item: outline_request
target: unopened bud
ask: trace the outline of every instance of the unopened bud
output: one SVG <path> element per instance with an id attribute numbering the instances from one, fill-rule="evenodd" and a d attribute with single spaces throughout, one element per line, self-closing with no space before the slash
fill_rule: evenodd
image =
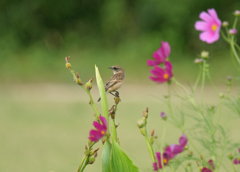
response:
<path id="1" fill-rule="evenodd" d="M 187 155 L 189 156 L 187 157 L 192 157 L 193 153 L 192 151 L 189 151 Z"/>
<path id="2" fill-rule="evenodd" d="M 91 157 L 89 157 L 88 165 L 89 164 L 93 164 L 95 161 L 95 157 L 93 156 Z"/>
<path id="3" fill-rule="evenodd" d="M 237 9 L 234 13 L 234 15 L 238 17 L 239 15 L 240 17 L 240 11 L 238 10 Z"/>
<path id="4" fill-rule="evenodd" d="M 71 64 L 70 63 L 66 63 L 66 68 L 71 69 Z"/>
<path id="5" fill-rule="evenodd" d="M 231 75 L 230 77 L 229 75 L 227 78 L 228 81 L 231 81 L 232 79 Z"/>
<path id="6" fill-rule="evenodd" d="M 148 108 L 147 106 L 146 111 L 148 114 Z"/>
<path id="7" fill-rule="evenodd" d="M 84 154 L 87 156 L 91 155 L 90 154 L 89 150 L 87 149 L 85 149 Z"/>
<path id="8" fill-rule="evenodd" d="M 237 33 L 237 29 L 229 29 L 229 34 L 234 35 Z"/>
<path id="9" fill-rule="evenodd" d="M 87 90 L 90 91 L 92 88 L 92 83 L 91 82 L 87 82 L 86 85 Z"/>
<path id="10" fill-rule="evenodd" d="M 201 166 L 198 167 L 200 172 L 202 172 L 203 167 Z"/>
<path id="11" fill-rule="evenodd" d="M 150 137 L 150 140 L 149 140 L 152 145 L 154 142 L 154 138 L 152 137 Z"/>
<path id="12" fill-rule="evenodd" d="M 89 156 L 91 156 L 95 154 L 95 151 L 91 150 L 90 149 Z"/>
<path id="13" fill-rule="evenodd" d="M 146 121 L 146 118 L 144 117 L 143 116 L 142 120 L 144 123 L 145 125 Z"/>
<path id="14" fill-rule="evenodd" d="M 154 128 L 151 133 L 152 138 L 154 135 Z"/>
<path id="15" fill-rule="evenodd" d="M 184 148 L 184 150 L 188 150 L 189 147 L 186 145 Z"/>
<path id="16" fill-rule="evenodd" d="M 80 78 L 79 77 L 76 81 L 77 84 L 79 85 L 83 85 L 83 83 L 82 83 Z"/>
<path id="17" fill-rule="evenodd" d="M 91 84 L 94 78 L 94 76 L 88 81 L 91 82 Z"/>
<path id="18" fill-rule="evenodd" d="M 223 21 L 222 25 L 225 27 L 226 27 L 230 24 L 226 21 Z"/>
<path id="19" fill-rule="evenodd" d="M 209 56 L 209 52 L 205 51 L 202 51 L 201 53 L 201 57 L 205 59 L 207 59 Z"/>
<path id="20" fill-rule="evenodd" d="M 139 128 L 142 128 L 144 125 L 144 121 L 142 120 L 138 120 L 137 124 Z"/>
<path id="21" fill-rule="evenodd" d="M 203 159 L 203 155 L 201 153 L 200 158 L 202 161 Z"/>
<path id="22" fill-rule="evenodd" d="M 119 97 L 115 97 L 114 100 L 115 100 L 115 104 L 118 104 L 120 100 L 120 98 Z"/>
<path id="23" fill-rule="evenodd" d="M 160 112 L 162 113 L 160 114 L 162 119 L 165 120 L 167 120 L 167 117 L 165 113 L 164 112 Z"/>
<path id="24" fill-rule="evenodd" d="M 228 157 L 231 161 L 233 159 L 233 155 L 234 154 L 230 153 L 229 152 Z"/>
<path id="25" fill-rule="evenodd" d="M 66 57 L 65 58 L 66 63 L 68 63 L 70 58 L 70 56 Z"/>
<path id="26" fill-rule="evenodd" d="M 222 94 L 221 92 L 219 95 L 220 98 L 223 98 L 224 96 L 223 92 Z"/>
<path id="27" fill-rule="evenodd" d="M 145 136 L 145 130 L 142 128 L 140 128 L 140 131 L 143 136 Z"/>
<path id="28" fill-rule="evenodd" d="M 79 78 L 79 74 L 80 73 L 76 72 L 76 77 Z"/>

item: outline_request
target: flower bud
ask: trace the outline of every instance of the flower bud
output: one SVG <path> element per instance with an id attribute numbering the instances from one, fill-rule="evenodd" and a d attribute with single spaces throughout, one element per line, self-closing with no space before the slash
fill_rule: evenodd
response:
<path id="1" fill-rule="evenodd" d="M 86 148 L 84 154 L 87 156 L 91 155 L 90 154 L 89 150 L 87 149 Z"/>
<path id="2" fill-rule="evenodd" d="M 229 25 L 227 21 L 223 21 L 222 25 L 225 27 L 227 27 Z"/>
<path id="3" fill-rule="evenodd" d="M 144 125 L 144 121 L 142 120 L 138 120 L 137 124 L 139 128 L 142 128 Z"/>
<path id="4" fill-rule="evenodd" d="M 219 95 L 220 98 L 223 98 L 224 96 L 223 92 L 222 94 L 221 92 Z"/>
<path id="5" fill-rule="evenodd" d="M 82 83 L 80 78 L 79 77 L 76 81 L 77 84 L 79 85 L 83 85 L 83 83 Z"/>
<path id="6" fill-rule="evenodd" d="M 194 152 L 190 151 L 187 153 L 188 157 L 192 157 L 193 153 Z"/>
<path id="7" fill-rule="evenodd" d="M 89 164 L 93 164 L 95 161 L 95 157 L 93 156 L 91 157 L 89 157 L 88 165 Z"/>
<path id="8" fill-rule="evenodd" d="M 86 85 L 87 90 L 90 91 L 92 88 L 92 83 L 91 82 L 87 82 Z"/>
<path id="9" fill-rule="evenodd" d="M 146 118 L 144 117 L 143 116 L 142 120 L 144 123 L 145 125 L 146 123 Z"/>
<path id="10" fill-rule="evenodd" d="M 237 29 L 229 29 L 229 34 L 234 35 L 237 33 Z"/>
<path id="11" fill-rule="evenodd" d="M 165 113 L 163 112 L 161 112 L 161 118 L 166 121 L 167 119 L 167 117 Z"/>
<path id="12" fill-rule="evenodd" d="M 240 11 L 238 10 L 237 9 L 234 13 L 234 15 L 238 17 L 239 15 L 240 17 Z"/>
<path id="13" fill-rule="evenodd" d="M 120 98 L 119 97 L 115 97 L 114 100 L 115 100 L 115 104 L 118 104 L 120 100 Z"/>
<path id="14" fill-rule="evenodd" d="M 154 135 L 154 131 L 155 133 L 154 128 L 151 133 L 152 138 Z"/>
<path id="15" fill-rule="evenodd" d="M 154 142 L 154 138 L 152 137 L 150 137 L 150 143 L 153 144 Z"/>
<path id="16" fill-rule="evenodd" d="M 201 57 L 205 59 L 207 59 L 209 56 L 209 52 L 205 51 L 202 51 L 201 53 Z"/>
<path id="17" fill-rule="evenodd" d="M 202 161 L 203 159 L 203 155 L 201 153 L 200 158 Z"/>
<path id="18" fill-rule="evenodd" d="M 227 79 L 229 81 L 233 80 L 232 79 L 231 76 L 228 76 Z"/>
<path id="19" fill-rule="evenodd" d="M 70 63 L 66 63 L 66 68 L 71 69 L 71 64 Z"/>
<path id="20" fill-rule="evenodd" d="M 198 167 L 200 172 L 202 172 L 203 167 L 201 166 Z"/>
<path id="21" fill-rule="evenodd" d="M 199 64 L 200 63 L 200 59 L 195 59 L 194 62 L 195 64 Z"/>
<path id="22" fill-rule="evenodd" d="M 91 156 L 95 154 L 95 151 L 91 150 L 89 152 L 89 156 Z"/>
<path id="23" fill-rule="evenodd" d="M 228 157 L 231 161 L 233 159 L 233 155 L 234 154 L 230 153 L 229 152 Z"/>
<path id="24" fill-rule="evenodd" d="M 189 147 L 186 145 L 184 148 L 184 150 L 188 150 Z"/>
<path id="25" fill-rule="evenodd" d="M 79 78 L 80 78 L 79 75 L 78 71 L 77 73 L 76 71 L 76 77 Z M 73 73 L 75 72 L 73 71 L 72 71 Z"/>
<path id="26" fill-rule="evenodd" d="M 140 128 L 140 131 L 143 136 L 145 136 L 145 130 L 142 128 Z"/>
<path id="27" fill-rule="evenodd" d="M 66 57 L 65 58 L 66 63 L 68 63 L 70 58 L 70 56 Z"/>

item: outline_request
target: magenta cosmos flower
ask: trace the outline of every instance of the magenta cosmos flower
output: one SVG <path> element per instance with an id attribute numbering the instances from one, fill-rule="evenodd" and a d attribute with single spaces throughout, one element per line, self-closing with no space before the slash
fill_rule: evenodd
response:
<path id="1" fill-rule="evenodd" d="M 173 75 L 172 72 L 172 65 L 169 61 L 165 61 L 167 62 L 164 62 L 165 66 L 165 69 L 162 69 L 162 68 L 158 66 L 154 66 L 155 69 L 150 70 L 150 73 L 156 76 L 153 77 L 153 76 L 148 77 L 155 82 L 160 83 L 166 82 L 170 80 Z"/>
<path id="2" fill-rule="evenodd" d="M 211 172 L 213 171 L 205 167 L 202 167 L 204 168 L 200 171 L 203 172 Z"/>
<path id="3" fill-rule="evenodd" d="M 98 123 L 100 122 L 94 121 L 93 124 L 96 129 L 97 130 L 91 130 L 89 134 L 91 136 L 87 137 L 93 142 L 95 142 L 99 140 L 104 136 L 106 135 L 107 127 L 107 121 L 105 117 L 101 116 L 99 118 L 102 124 Z"/>
<path id="4" fill-rule="evenodd" d="M 221 21 L 220 21 L 216 12 L 215 9 L 208 9 L 208 13 L 204 12 L 204 11 L 200 13 L 199 18 L 203 20 L 204 21 L 197 21 L 195 24 L 195 29 L 201 31 L 203 32 L 199 36 L 201 40 L 206 42 L 210 44 L 218 40 L 220 36 L 219 32 L 220 32 L 221 25 Z"/>
<path id="5" fill-rule="evenodd" d="M 184 148 L 187 144 L 187 142 L 188 142 L 186 137 L 183 133 L 182 137 L 180 137 L 179 141 L 179 145 L 173 144 L 175 145 L 171 145 L 167 147 L 166 148 L 163 154 L 163 162 L 164 166 L 168 164 L 170 160 L 177 156 L 179 153 L 183 152 Z M 156 152 L 157 162 L 153 163 L 154 172 L 155 171 L 159 170 L 157 169 L 162 169 L 161 158 L 161 154 L 160 152 Z"/>
<path id="6" fill-rule="evenodd" d="M 147 63 L 148 66 L 153 66 L 161 64 L 161 63 L 165 62 L 166 58 L 170 55 L 170 47 L 168 43 L 169 42 L 161 42 L 161 46 L 155 53 L 154 51 L 153 58 L 156 60 L 148 60 Z"/>

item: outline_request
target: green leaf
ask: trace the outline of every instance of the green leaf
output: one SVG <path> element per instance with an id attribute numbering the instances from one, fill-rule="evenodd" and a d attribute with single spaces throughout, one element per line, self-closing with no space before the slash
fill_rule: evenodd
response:
<path id="1" fill-rule="evenodd" d="M 103 115 L 107 120 L 107 131 L 109 134 L 109 120 L 108 115 L 109 117 L 108 112 L 108 105 L 106 95 L 105 88 L 101 77 L 97 66 L 95 65 L 96 78 L 99 91 L 101 99 L 102 109 Z"/>
<path id="2" fill-rule="evenodd" d="M 111 142 L 110 144 L 109 139 L 106 139 L 106 140 L 103 147 L 102 158 L 102 172 L 111 172 L 110 167 L 110 163 L 111 147 Z"/>
<path id="3" fill-rule="evenodd" d="M 134 164 L 130 158 L 122 151 L 117 142 L 113 139 L 112 140 L 112 147 L 110 163 L 111 172 L 139 172 L 139 170 Z"/>

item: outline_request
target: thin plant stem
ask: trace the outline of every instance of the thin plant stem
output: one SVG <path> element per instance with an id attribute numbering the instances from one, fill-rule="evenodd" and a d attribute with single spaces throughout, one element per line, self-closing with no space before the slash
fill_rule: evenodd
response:
<path id="1" fill-rule="evenodd" d="M 236 172 L 236 169 L 233 163 L 232 164 L 234 172 Z"/>
<path id="2" fill-rule="evenodd" d="M 161 141 L 161 153 L 160 151 L 161 158 L 161 162 L 163 170 L 165 172 L 164 162 L 163 155 L 163 143 L 166 131 L 166 121 L 164 121 L 164 127 L 162 136 Z"/>
<path id="3" fill-rule="evenodd" d="M 99 117 L 100 116 L 98 111 L 95 105 L 92 97 L 89 90 L 87 90 L 87 89 L 84 85 L 80 85 L 85 91 L 88 95 L 90 99 L 90 104 L 93 108 L 95 112 L 97 117 Z M 76 81 L 77 79 L 76 74 L 70 69 L 69 70 L 73 76 Z"/>
<path id="4" fill-rule="evenodd" d="M 200 65 L 199 63 L 199 69 L 198 76 L 193 88 L 193 92 L 195 93 L 195 91 L 201 77 L 202 71 L 201 63 Z"/>
<path id="5" fill-rule="evenodd" d="M 205 79 L 206 69 L 205 71 L 206 60 L 204 60 L 203 63 L 202 77 L 202 81 L 201 92 L 201 104 L 203 108 L 203 95 L 204 89 Z"/>

